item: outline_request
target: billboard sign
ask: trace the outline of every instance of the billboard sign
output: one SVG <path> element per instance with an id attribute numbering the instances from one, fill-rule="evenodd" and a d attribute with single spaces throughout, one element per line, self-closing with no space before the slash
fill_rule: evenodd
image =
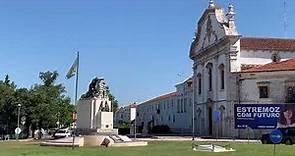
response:
<path id="1" fill-rule="evenodd" d="M 248 127 L 252 128 L 253 129 L 273 129 L 278 128 L 295 127 L 295 104 L 237 104 L 234 106 L 235 120 L 235 128 L 238 129 L 244 129 Z"/>

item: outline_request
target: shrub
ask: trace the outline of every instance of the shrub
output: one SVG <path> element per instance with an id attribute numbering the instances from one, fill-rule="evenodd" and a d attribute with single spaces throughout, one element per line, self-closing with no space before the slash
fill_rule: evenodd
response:
<path id="1" fill-rule="evenodd" d="M 152 133 L 156 133 L 160 134 L 169 133 L 170 131 L 170 130 L 169 126 L 165 125 L 156 125 L 158 126 L 154 126 L 151 131 Z"/>

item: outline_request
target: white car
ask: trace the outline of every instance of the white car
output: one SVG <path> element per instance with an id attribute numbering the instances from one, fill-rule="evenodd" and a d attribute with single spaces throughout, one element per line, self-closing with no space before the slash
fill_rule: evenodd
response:
<path id="1" fill-rule="evenodd" d="M 60 129 L 56 131 L 54 135 L 54 137 L 55 139 L 69 137 L 72 135 L 72 131 L 68 129 Z"/>

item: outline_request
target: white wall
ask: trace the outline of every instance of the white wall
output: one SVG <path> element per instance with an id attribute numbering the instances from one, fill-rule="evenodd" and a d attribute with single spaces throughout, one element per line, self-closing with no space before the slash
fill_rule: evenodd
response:
<path id="1" fill-rule="evenodd" d="M 151 102 L 146 102 L 137 106 L 137 110 L 139 114 L 137 120 L 139 127 L 143 121 L 145 125 L 144 128 L 148 128 L 147 127 L 148 122 L 152 120 L 153 117 L 154 121 L 154 126 L 159 125 L 165 125 L 169 126 L 172 132 L 179 133 L 187 133 L 191 132 L 192 126 L 192 88 L 188 88 L 187 84 L 188 83 L 184 82 L 183 83 L 176 85 L 177 91 L 176 90 L 176 95 L 165 98 L 163 98 L 159 100 Z M 161 114 L 157 114 L 157 109 L 159 109 Z M 178 103 L 179 100 L 179 105 Z M 179 112 L 178 110 L 179 107 Z M 169 119 L 170 116 L 170 121 Z"/>
<path id="2" fill-rule="evenodd" d="M 243 80 L 241 84 L 241 102 L 244 103 L 283 103 L 285 102 L 286 90 L 286 82 L 291 81 L 295 81 L 295 72 L 293 71 L 283 71 L 279 72 L 275 72 L 255 73 L 246 73 L 242 74 L 242 78 Z M 259 98 L 259 89 L 258 87 L 260 82 L 268 82 L 267 86 L 269 86 L 269 98 Z"/>
<path id="3" fill-rule="evenodd" d="M 271 57 L 274 52 L 270 51 L 263 51 L 259 50 L 255 51 L 250 51 L 242 50 L 241 53 L 240 64 L 264 64 L 271 63 L 272 61 Z M 281 59 L 281 61 L 288 59 L 295 58 L 295 52 L 277 52 Z"/>
<path id="4" fill-rule="evenodd" d="M 114 123 L 118 124 L 123 123 L 129 123 L 130 121 L 130 111 L 129 106 L 125 106 L 127 107 L 121 107 L 116 113 L 115 111 L 114 118 Z"/>

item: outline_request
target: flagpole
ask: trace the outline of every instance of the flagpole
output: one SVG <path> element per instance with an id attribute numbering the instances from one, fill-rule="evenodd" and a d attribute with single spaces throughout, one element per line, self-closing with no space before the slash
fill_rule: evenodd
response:
<path id="1" fill-rule="evenodd" d="M 79 64 L 80 60 L 79 55 L 79 50 L 77 53 L 77 61 L 76 76 L 76 80 L 75 85 L 76 83 L 75 90 L 75 101 L 74 106 L 75 108 L 74 113 L 77 114 L 76 108 L 77 106 L 78 92 L 78 88 L 79 72 Z M 73 127 L 73 136 L 72 149 L 74 149 L 75 138 L 76 132 L 76 121 L 74 118 Z"/>

